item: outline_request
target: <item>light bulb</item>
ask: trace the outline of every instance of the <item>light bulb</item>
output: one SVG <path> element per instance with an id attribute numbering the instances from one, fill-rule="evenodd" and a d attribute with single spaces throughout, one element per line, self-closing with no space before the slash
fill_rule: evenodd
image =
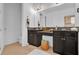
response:
<path id="1" fill-rule="evenodd" d="M 32 8 L 31 7 L 31 12 L 32 14 L 36 14 L 38 12 L 36 11 Z"/>

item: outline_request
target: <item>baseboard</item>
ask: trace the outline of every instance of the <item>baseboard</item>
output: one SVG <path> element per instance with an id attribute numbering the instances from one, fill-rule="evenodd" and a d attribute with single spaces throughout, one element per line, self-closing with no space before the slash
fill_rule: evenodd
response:
<path id="1" fill-rule="evenodd" d="M 28 44 L 22 44 L 22 47 L 28 46 L 30 44 L 26 43 Z"/>
<path id="2" fill-rule="evenodd" d="M 18 40 L 13 40 L 15 41 L 10 41 L 4 44 L 6 45 L 4 46 L 9 45 L 20 41 Z"/>
<path id="3" fill-rule="evenodd" d="M 3 50 L 3 48 L 1 48 L 0 51 L 0 56 L 2 54 Z"/>
<path id="4" fill-rule="evenodd" d="M 3 48 L 0 49 L 0 55 L 1 55 L 5 46 L 18 42 L 20 41 L 16 40 L 14 41 L 12 41 L 5 44 Z"/>

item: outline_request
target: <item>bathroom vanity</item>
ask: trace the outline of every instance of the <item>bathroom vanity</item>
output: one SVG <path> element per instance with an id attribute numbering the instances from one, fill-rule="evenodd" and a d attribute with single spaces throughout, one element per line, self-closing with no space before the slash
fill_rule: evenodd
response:
<path id="1" fill-rule="evenodd" d="M 57 53 L 64 55 L 78 55 L 78 31 L 54 31 L 53 34 L 53 50 L 56 54 Z"/>
<path id="2" fill-rule="evenodd" d="M 52 43 L 52 45 L 50 44 L 53 48 L 53 51 L 56 53 L 63 55 L 78 55 L 78 48 L 79 42 L 78 44 L 79 39 L 78 41 L 79 37 L 79 31 L 66 30 L 62 30 L 58 28 L 58 30 L 49 31 L 37 30 L 34 29 L 28 30 L 28 43 L 37 47 L 39 47 L 41 44 L 41 40 L 43 39 L 47 39 L 49 41 L 53 41 L 49 43 Z M 67 29 L 67 28 L 66 27 L 66 29 Z M 50 38 L 49 39 L 49 37 L 50 37 Z M 51 38 L 52 38 L 52 39 L 51 40 Z"/>
<path id="3" fill-rule="evenodd" d="M 40 29 L 29 29 L 28 32 L 28 43 L 31 45 L 35 45 L 33 46 L 39 47 L 41 44 L 41 42 L 44 36 L 45 37 L 46 36 L 48 38 L 49 37 L 53 37 L 53 32 L 48 31 L 44 31 Z M 52 40 L 53 43 L 53 38 L 51 38 L 50 41 Z M 51 44 L 52 46 L 52 43 Z M 47 40 L 48 40 L 48 39 L 47 39 Z"/>
<path id="4" fill-rule="evenodd" d="M 30 30 L 28 30 L 28 43 L 31 45 L 35 45 L 33 46 L 39 47 L 41 44 L 42 37 L 40 33 L 37 32 L 42 30 L 37 29 L 39 30 L 33 29 Z"/>

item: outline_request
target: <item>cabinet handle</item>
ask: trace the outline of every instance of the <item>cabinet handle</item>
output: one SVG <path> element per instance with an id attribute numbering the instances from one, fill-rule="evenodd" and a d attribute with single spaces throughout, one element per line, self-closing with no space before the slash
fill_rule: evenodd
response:
<path id="1" fill-rule="evenodd" d="M 61 40 L 65 40 L 65 38 L 61 38 Z"/>

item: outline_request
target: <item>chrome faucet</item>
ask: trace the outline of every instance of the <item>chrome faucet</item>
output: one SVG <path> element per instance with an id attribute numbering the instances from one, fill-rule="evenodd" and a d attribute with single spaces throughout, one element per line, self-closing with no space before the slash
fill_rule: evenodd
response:
<path id="1" fill-rule="evenodd" d="M 55 29 L 57 30 L 57 24 Z"/>

